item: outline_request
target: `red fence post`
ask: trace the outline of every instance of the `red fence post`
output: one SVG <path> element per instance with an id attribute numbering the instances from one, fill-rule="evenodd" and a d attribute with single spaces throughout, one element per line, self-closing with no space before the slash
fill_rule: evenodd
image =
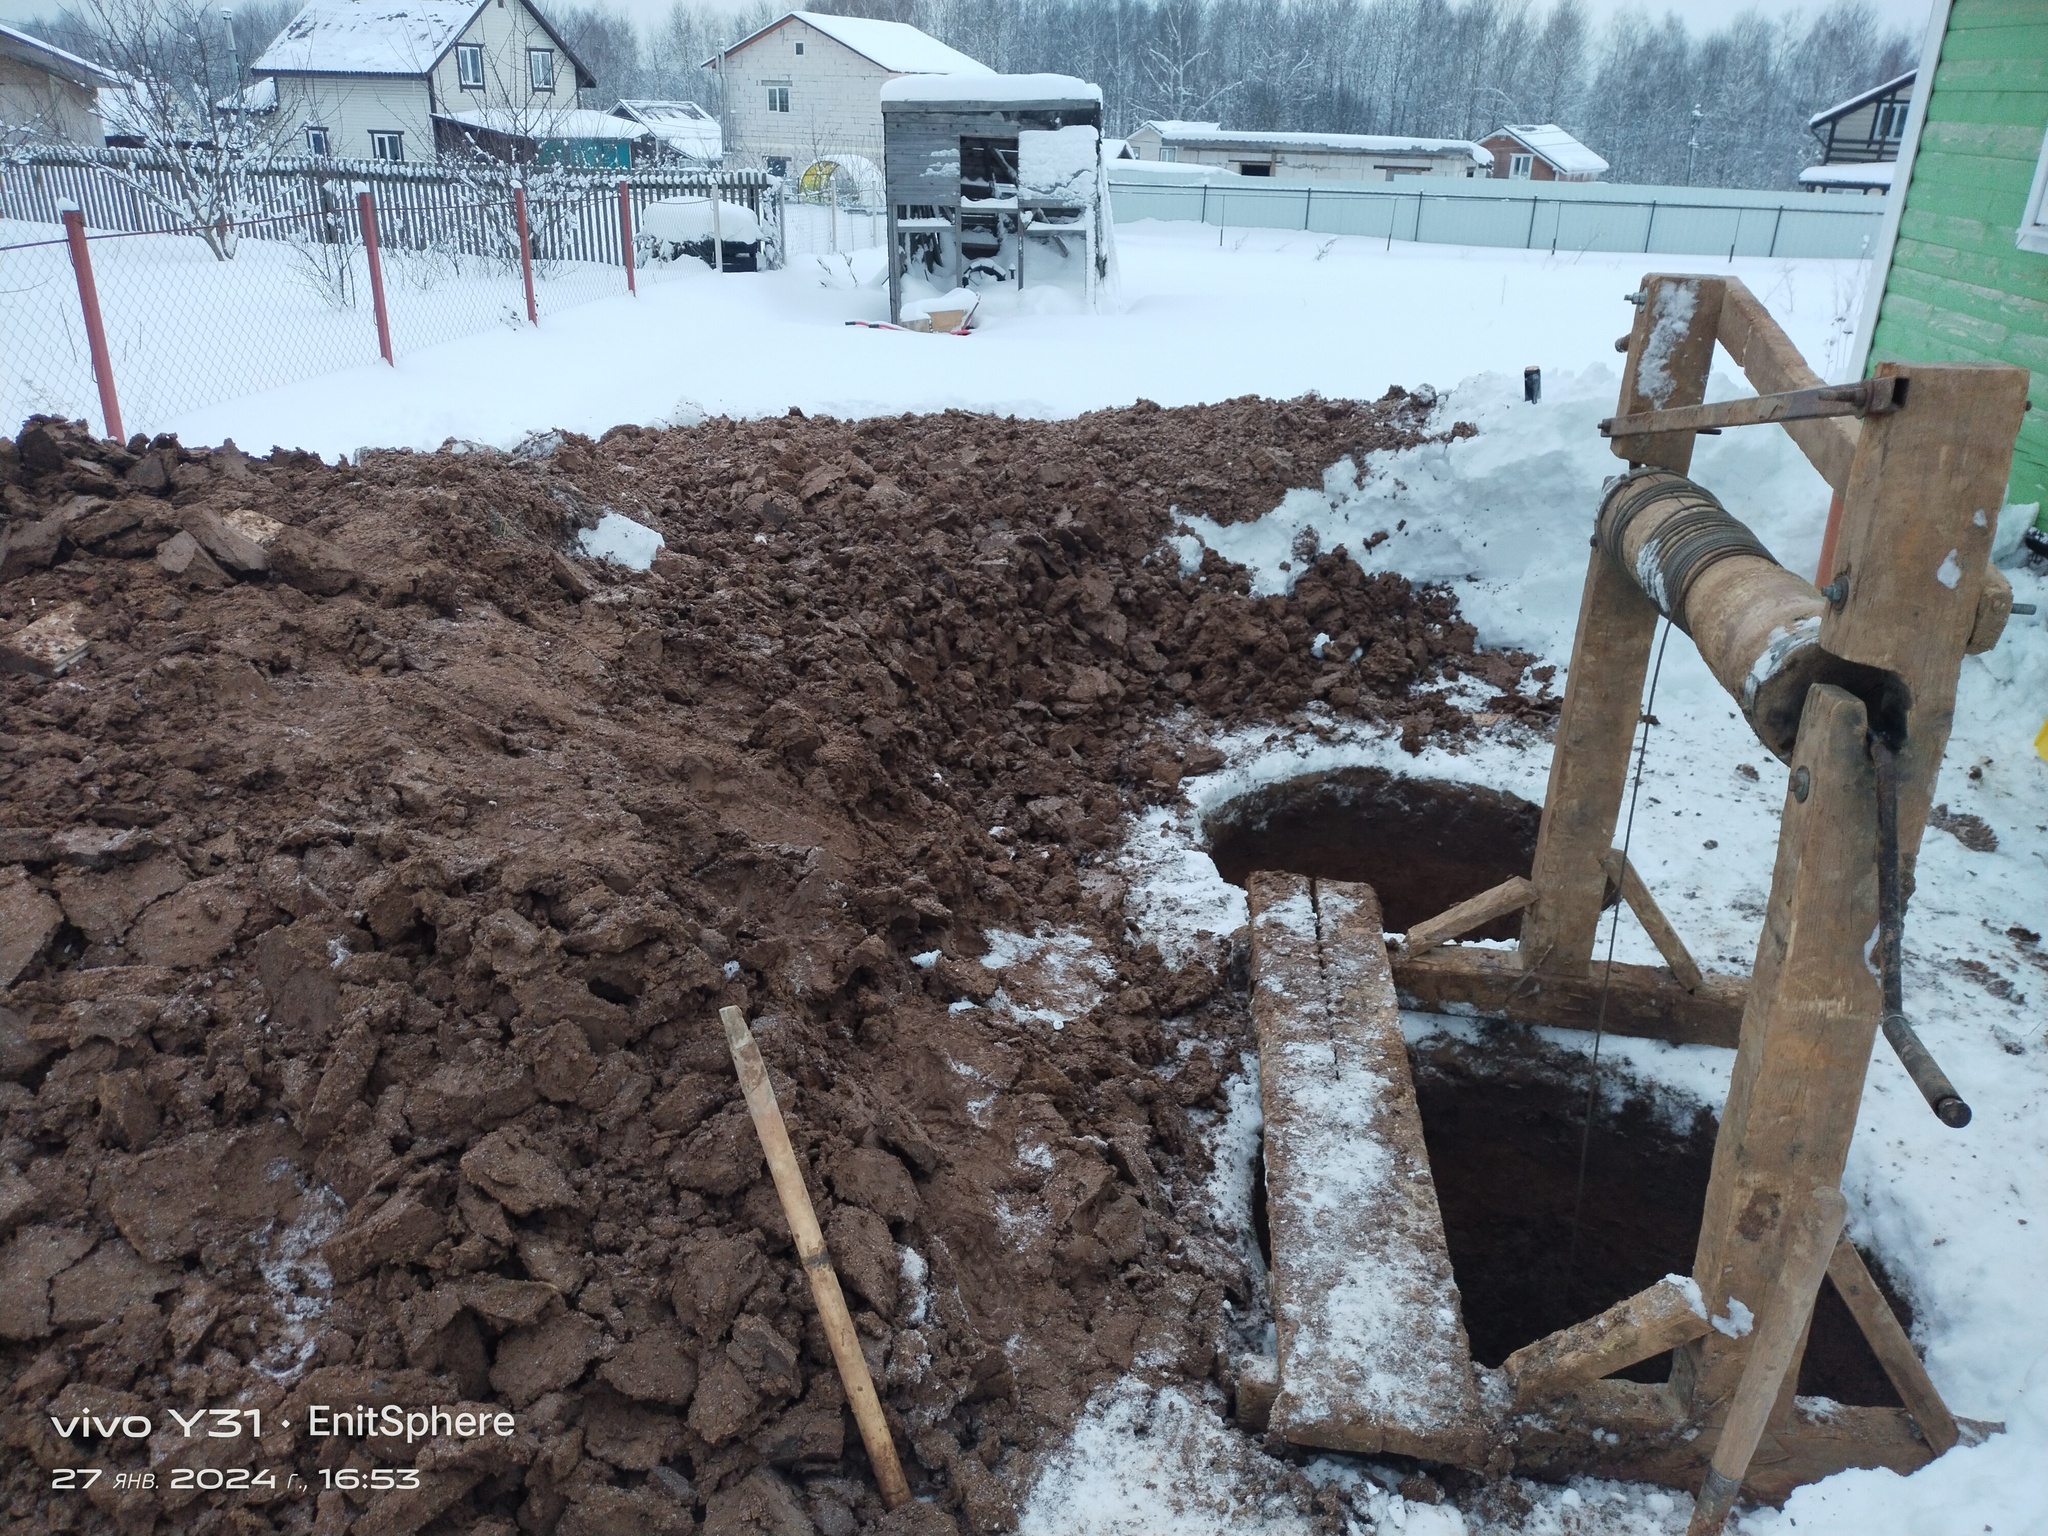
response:
<path id="1" fill-rule="evenodd" d="M 531 258 L 528 214 L 526 196 L 523 186 L 516 186 L 512 192 L 518 237 L 526 307 L 530 324 L 537 326 L 538 317 Z"/>
<path id="2" fill-rule="evenodd" d="M 366 189 L 357 194 L 358 211 L 365 245 L 381 357 L 391 366 L 395 364 L 383 278 L 372 194 Z"/>
<path id="3" fill-rule="evenodd" d="M 125 439 L 96 286 L 86 239 L 82 212 L 76 206 L 62 209 L 62 219 L 79 292 L 88 339 L 90 355 L 108 437 L 117 440 Z"/>
<path id="4" fill-rule="evenodd" d="M 622 251 L 629 292 L 637 295 L 632 245 L 633 233 L 629 183 L 623 179 L 617 183 Z"/>

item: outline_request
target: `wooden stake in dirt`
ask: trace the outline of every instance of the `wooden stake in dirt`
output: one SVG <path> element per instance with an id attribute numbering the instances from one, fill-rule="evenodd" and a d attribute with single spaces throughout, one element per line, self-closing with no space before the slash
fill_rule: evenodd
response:
<path id="1" fill-rule="evenodd" d="M 1688 1527 L 1688 1536 L 1714 1536 L 1722 1530 L 1786 1377 L 1801 1349 L 1817 1291 L 1845 1222 L 1846 1204 L 1838 1189 L 1823 1186 L 1813 1190 L 1806 1209 L 1792 1225 L 1785 1262 L 1765 1308 Z"/>
<path id="2" fill-rule="evenodd" d="M 743 1014 L 737 1007 L 724 1007 L 720 1014 L 741 1084 L 852 1410 L 875 1472 L 884 1506 L 892 1510 L 906 1503 L 911 1495 L 864 1357 L 759 1050 Z"/>

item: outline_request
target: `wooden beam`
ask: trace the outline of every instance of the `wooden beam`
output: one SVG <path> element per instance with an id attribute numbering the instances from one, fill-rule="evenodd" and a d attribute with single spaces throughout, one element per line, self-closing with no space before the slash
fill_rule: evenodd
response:
<path id="1" fill-rule="evenodd" d="M 1403 936 L 1401 952 L 1412 959 L 1495 919 L 1523 909 L 1535 898 L 1535 887 L 1526 877 L 1515 876 L 1491 889 L 1457 904 L 1436 916 L 1414 926 Z"/>
<path id="2" fill-rule="evenodd" d="M 1987 564 L 1983 583 L 1965 652 L 1972 655 L 1986 653 L 1996 646 L 2014 610 L 2014 595 L 2009 579 L 2001 569 Z"/>
<path id="3" fill-rule="evenodd" d="M 1758 1311 L 1784 1267 L 1792 1226 L 1816 1187 L 1837 1188 L 1854 1128 L 1880 1009 L 1877 981 L 1863 955 L 1877 924 L 1875 783 L 1862 702 L 1825 683 L 1810 690 L 1795 748 L 1773 879 L 1727 1101 L 1720 1121 L 1694 1271 L 1712 1315 L 1727 1315 L 1731 1297 Z M 1748 1351 L 1744 1342 L 1711 1332 L 1679 1352 L 1672 1377 L 1696 1423 L 1715 1424 L 1738 1382 Z"/>
<path id="4" fill-rule="evenodd" d="M 1392 1453 L 1478 1468 L 1486 1463 L 1488 1444 L 1469 1347 L 1423 1135 L 1376 896 L 1370 887 L 1260 870 L 1248 880 L 1253 1021 L 1258 1039 L 1279 1388 L 1270 1411 L 1270 1430 L 1292 1443 L 1369 1454 Z"/>
<path id="5" fill-rule="evenodd" d="M 1828 1267 L 1828 1275 L 1862 1331 L 1882 1367 L 1936 1455 L 1942 1454 L 1959 1442 L 1957 1424 L 1855 1246 L 1844 1236 L 1836 1245 Z"/>
<path id="6" fill-rule="evenodd" d="M 1726 280 L 1717 338 L 1760 395 L 1817 388 L 1824 385 L 1761 302 L 1740 280 Z M 1845 486 L 1861 429 L 1852 421 L 1844 419 L 1809 419 L 1783 423 L 1787 432 L 1817 470 L 1838 492 Z"/>
<path id="7" fill-rule="evenodd" d="M 1811 1310 L 1846 1218 L 1846 1203 L 1837 1188 L 1825 1186 L 1810 1191 L 1802 1207 L 1790 1222 L 1783 1266 L 1763 1307 L 1736 1390 L 1719 1433 L 1688 1528 L 1688 1536 L 1719 1536 L 1785 1384 L 1796 1377 L 1796 1364 L 1803 1351 Z"/>
<path id="8" fill-rule="evenodd" d="M 1602 420 L 1598 430 L 1607 437 L 1674 431 L 1718 431 L 1727 427 L 1786 423 L 1796 421 L 1884 414 L 1903 407 L 1896 380 L 1881 378 L 1845 385 L 1800 389 Z"/>
<path id="9" fill-rule="evenodd" d="M 1621 894 L 1669 966 L 1675 979 L 1688 992 L 1696 992 L 1704 980 L 1702 972 L 1632 865 L 1619 849 L 1612 849 L 1602 861 L 1602 868 Z"/>
<path id="10" fill-rule="evenodd" d="M 1616 963 L 1609 974 L 1603 964 L 1578 977 L 1525 970 L 1515 952 L 1462 947 L 1416 957 L 1394 956 L 1394 978 L 1404 1005 L 1424 1011 L 1460 1013 L 1550 1027 L 1592 1031 L 1599 1013 L 1604 976 L 1607 994 L 1603 1028 L 1607 1033 L 1673 1042 L 1735 1048 L 1749 985 L 1743 977 L 1705 974 L 1698 988 L 1689 992 L 1664 968 Z"/>
<path id="11" fill-rule="evenodd" d="M 1668 1276 L 1646 1290 L 1613 1305 L 1595 1317 L 1552 1334 L 1512 1353 L 1502 1365 L 1517 1409 L 1570 1388 L 1603 1377 L 1686 1343 L 1707 1331 L 1710 1324 L 1697 1286 L 1686 1277 Z"/>
<path id="12" fill-rule="evenodd" d="M 1846 599 L 1823 615 L 1820 644 L 1837 656 L 1895 673 L 1912 697 L 1907 739 L 1900 753 L 1899 835 L 1902 860 L 1910 871 L 1951 727 L 1960 661 L 1974 629 L 1997 515 L 2003 500 L 2029 381 L 2026 370 L 2003 365 L 1881 363 L 1877 375 L 1910 380 L 1911 409 L 1865 422 L 1847 486 L 1833 580 L 1846 577 Z"/>
<path id="13" fill-rule="evenodd" d="M 1531 875 L 1538 897 L 1525 911 L 1519 950 L 1528 969 L 1551 975 L 1584 975 L 1590 966 L 1606 882 L 1598 861 L 1613 843 L 1658 613 L 1631 574 L 1596 548 L 1590 559 Z M 1702 400 L 1723 296 L 1721 279 L 1651 274 L 1632 330 L 1617 410 L 1620 415 L 1693 405 Z M 1681 432 L 1612 439 L 1612 448 L 1623 458 L 1684 473 L 1690 463 L 1694 436 Z"/>

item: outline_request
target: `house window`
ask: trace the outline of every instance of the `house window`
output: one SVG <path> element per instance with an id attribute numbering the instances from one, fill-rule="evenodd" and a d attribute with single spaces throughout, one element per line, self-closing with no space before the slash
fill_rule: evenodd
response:
<path id="1" fill-rule="evenodd" d="M 790 113 L 790 89 L 786 86 L 769 86 L 767 90 L 767 109 L 772 113 Z"/>
<path id="2" fill-rule="evenodd" d="M 1531 179 L 1533 172 L 1533 153 L 1520 153 L 1510 155 L 1509 179 Z"/>
<path id="3" fill-rule="evenodd" d="M 769 174 L 778 177 L 787 177 L 789 173 L 789 161 L 787 157 L 770 156 L 765 158 L 765 167 Z"/>
<path id="4" fill-rule="evenodd" d="M 795 52 L 797 56 L 803 56 L 805 52 L 805 43 L 798 40 L 795 44 Z"/>
<path id="5" fill-rule="evenodd" d="M 402 131 L 372 131 L 370 135 L 373 159 L 399 161 L 404 159 Z"/>
<path id="6" fill-rule="evenodd" d="M 1179 146 L 1162 145 L 1159 154 L 1159 159 L 1163 162 L 1178 162 Z"/>
<path id="7" fill-rule="evenodd" d="M 1256 177 L 1272 177 L 1272 165 L 1267 162 L 1240 162 L 1237 167 L 1238 173 L 1243 176 Z"/>
<path id="8" fill-rule="evenodd" d="M 527 54 L 529 66 L 529 75 L 532 89 L 537 92 L 552 92 L 555 84 L 555 64 L 552 49 L 529 49 Z"/>
<path id="9" fill-rule="evenodd" d="M 323 126 L 308 125 L 305 129 L 308 154 L 323 158 L 331 154 L 331 142 L 329 130 Z"/>
<path id="10" fill-rule="evenodd" d="M 480 90 L 484 88 L 484 50 L 481 44 L 459 44 L 455 51 L 459 87 L 466 90 Z"/>
<path id="11" fill-rule="evenodd" d="M 1909 103 L 1893 100 L 1880 103 L 1875 114 L 1875 136 L 1880 141 L 1898 140 L 1903 136 Z"/>
<path id="12" fill-rule="evenodd" d="M 2031 189 L 2017 233 L 2016 242 L 2021 249 L 2048 255 L 2048 138 L 2044 138 L 2042 149 L 2033 178 Z M 1895 195 L 1904 196 L 1905 188 L 1901 185 Z"/>

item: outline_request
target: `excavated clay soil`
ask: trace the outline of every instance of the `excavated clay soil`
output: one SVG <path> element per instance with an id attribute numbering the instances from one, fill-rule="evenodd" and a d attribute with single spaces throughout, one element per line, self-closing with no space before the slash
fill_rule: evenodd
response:
<path id="1" fill-rule="evenodd" d="M 15 1528 L 34 1531 L 619 1533 L 1006 1530 L 1034 1466 L 1096 1387 L 1136 1369 L 1166 1381 L 1227 1375 L 1228 1308 L 1252 1301 L 1237 1239 L 1203 1214 L 1203 1137 L 1246 1032 L 1226 953 L 1176 969 L 1129 936 L 1109 859 L 1125 813 L 1216 760 L 1207 738 L 1242 721 L 1294 722 L 1308 701 L 1397 725 L 1409 745 L 1469 726 L 1438 685 L 1468 673 L 1495 686 L 1499 713 L 1542 712 L 1515 688 L 1529 657 L 1477 653 L 1450 595 L 1318 553 L 1288 598 L 1250 599 L 1246 573 L 1215 558 L 1187 577 L 1162 543 L 1173 507 L 1251 517 L 1343 455 L 1423 441 L 1431 402 L 1395 392 L 1377 403 L 1254 400 L 1035 423 L 958 414 L 857 422 L 791 418 L 539 441 L 523 452 L 371 453 L 356 467 L 136 441 L 123 448 L 42 419 L 0 446 L 0 641 L 63 602 L 81 603 L 89 653 L 60 678 L 6 675 L 0 851 L 0 1498 Z M 885 1521 L 715 1021 L 723 1003 L 753 1017 L 920 1502 Z M 509 1410 L 516 1435 L 401 1441 L 308 1433 L 310 1405 Z M 645 575 L 564 555 L 607 509 L 659 527 L 669 547 Z M 168 1410 L 257 1409 L 262 1440 L 182 1435 Z M 1092 943 L 992 971 L 988 930 Z M 423 1470 L 418 1489 L 330 1488 L 393 1465 Z M 248 509 L 289 525 L 263 551 L 223 515 Z M 52 1468 L 107 1468 L 89 1492 L 52 1492 Z M 207 1488 L 250 1468 L 272 1468 L 277 1488 Z"/>

